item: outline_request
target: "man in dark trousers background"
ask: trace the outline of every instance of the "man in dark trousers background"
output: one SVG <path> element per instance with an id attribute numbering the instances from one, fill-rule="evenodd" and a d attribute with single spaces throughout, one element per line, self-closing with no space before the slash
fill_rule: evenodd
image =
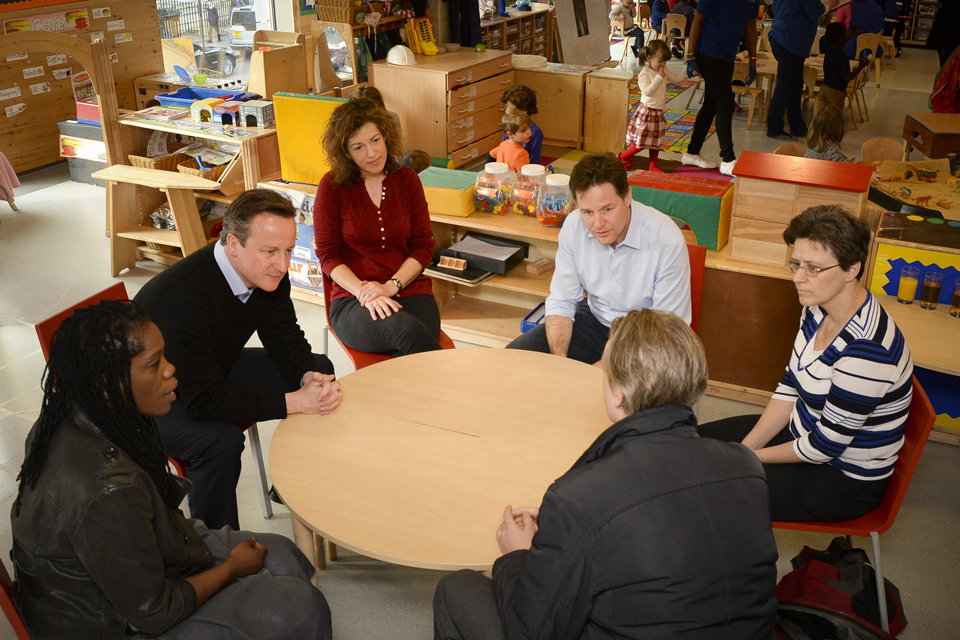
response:
<path id="1" fill-rule="evenodd" d="M 296 237 L 295 208 L 285 197 L 273 191 L 258 189 L 243 193 L 228 207 L 220 240 L 184 258 L 148 282 L 134 298 L 150 315 L 166 340 L 166 358 L 177 368 L 177 398 L 168 414 L 156 419 L 165 454 L 187 461 L 187 477 L 194 483 L 189 494 L 191 514 L 214 529 L 227 525 L 239 530 L 236 490 L 245 438 L 239 424 L 284 418 L 297 413 L 325 415 L 336 408 L 341 398 L 339 383 L 335 381 L 333 365 L 325 355 L 314 354 L 298 324 L 290 293 L 288 267 Z M 244 347 L 255 331 L 264 348 Z"/>

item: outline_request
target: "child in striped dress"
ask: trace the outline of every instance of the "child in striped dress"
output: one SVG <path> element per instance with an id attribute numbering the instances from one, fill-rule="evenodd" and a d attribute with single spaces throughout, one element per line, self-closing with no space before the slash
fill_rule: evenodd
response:
<path id="1" fill-rule="evenodd" d="M 663 113 L 666 103 L 666 90 L 668 82 L 676 82 L 686 79 L 686 75 L 680 76 L 667 69 L 665 62 L 671 58 L 671 52 L 663 40 L 654 40 L 641 49 L 638 57 L 641 67 L 637 77 L 637 84 L 642 94 L 640 105 L 628 123 L 626 138 L 626 150 L 622 152 L 618 156 L 628 170 L 633 168 L 631 157 L 642 149 L 649 149 L 649 171 L 662 172 L 657 166 L 658 155 L 665 133 L 666 123 Z"/>

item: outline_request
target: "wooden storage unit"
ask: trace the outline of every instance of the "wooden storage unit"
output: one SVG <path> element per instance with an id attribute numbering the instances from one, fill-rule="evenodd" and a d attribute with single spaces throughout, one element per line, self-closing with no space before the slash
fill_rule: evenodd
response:
<path id="1" fill-rule="evenodd" d="M 910 14 L 903 17 L 904 25 L 904 31 L 902 35 L 902 44 L 917 45 L 925 45 L 940 5 L 937 0 L 914 0 L 910 10 Z"/>
<path id="2" fill-rule="evenodd" d="M 385 102 L 399 115 L 407 145 L 424 150 L 434 158 L 450 158 L 453 169 L 484 158 L 487 152 L 499 145 L 502 135 L 499 120 L 506 106 L 498 102 L 500 94 L 515 83 L 511 55 L 503 51 L 489 50 L 482 52 L 462 50 L 433 56 L 415 55 L 417 64 L 412 66 L 395 66 L 380 60 L 369 65 L 370 83 L 382 92 Z"/>
<path id="3" fill-rule="evenodd" d="M 140 154 L 153 130 L 239 145 L 240 149 L 236 162 L 241 163 L 244 189 L 255 188 L 260 180 L 280 176 L 279 150 L 275 128 L 259 129 L 237 128 L 242 132 L 256 132 L 251 135 L 236 137 L 227 133 L 231 128 L 211 125 L 205 132 L 174 123 L 153 121 L 130 114 L 118 119 L 121 141 L 120 162 L 99 173 L 107 182 L 107 226 L 111 239 L 111 274 L 116 276 L 124 269 L 133 267 L 141 255 L 165 264 L 171 264 L 203 246 L 206 240 L 197 212 L 194 196 L 221 202 L 230 202 L 234 199 L 219 192 L 220 184 L 185 174 L 126 166 L 128 153 Z M 165 200 L 171 204 L 178 231 L 155 229 L 148 222 L 149 214 Z M 175 248 L 172 252 L 140 245 L 140 241 Z M 193 194 L 190 189 L 203 190 Z"/>
<path id="4" fill-rule="evenodd" d="M 623 148 L 629 113 L 629 82 L 634 76 L 628 72 L 615 68 L 607 68 L 594 71 L 586 76 L 584 105 L 590 105 L 583 113 L 583 140 L 582 149 L 591 152 L 609 151 L 616 153 Z"/>
<path id="5" fill-rule="evenodd" d="M 866 205 L 872 167 L 796 157 L 745 151 L 741 155 L 734 170 L 736 177 L 730 255 L 733 259 L 781 267 L 787 260 L 787 250 L 781 235 L 792 218 L 811 206 L 837 203 L 856 215 L 862 216 Z"/>
<path id="6" fill-rule="evenodd" d="M 527 86 L 536 93 L 539 113 L 533 117 L 538 126 L 545 132 L 544 144 L 581 149 L 584 117 L 585 80 L 590 74 L 591 68 L 587 67 L 578 68 L 550 65 L 547 67 L 515 70 L 516 84 Z"/>
<path id="7" fill-rule="evenodd" d="M 489 49 L 503 50 L 525 55 L 538 55 L 550 59 L 551 47 L 553 39 L 553 7 L 547 4 L 531 3 L 531 12 L 520 12 L 513 8 L 508 9 L 509 17 L 499 17 L 481 23 L 481 35 L 483 44 Z"/>

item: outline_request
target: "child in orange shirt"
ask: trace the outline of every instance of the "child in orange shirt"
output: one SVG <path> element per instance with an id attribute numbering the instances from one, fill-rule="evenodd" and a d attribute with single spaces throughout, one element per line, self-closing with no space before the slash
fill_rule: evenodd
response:
<path id="1" fill-rule="evenodd" d="M 507 164 L 510 170 L 519 173 L 524 165 L 529 164 L 529 154 L 522 146 L 530 140 L 532 134 L 531 129 L 532 120 L 526 113 L 512 108 L 508 108 L 501 120 L 501 125 L 507 137 L 497 148 L 491 151 L 491 155 L 496 161 Z"/>

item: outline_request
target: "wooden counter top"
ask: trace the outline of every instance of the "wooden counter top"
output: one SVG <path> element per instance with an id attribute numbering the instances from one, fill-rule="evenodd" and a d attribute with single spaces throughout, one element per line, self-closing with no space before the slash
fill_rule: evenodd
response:
<path id="1" fill-rule="evenodd" d="M 733 171 L 735 177 L 752 178 L 847 191 L 864 192 L 868 190 L 873 169 L 869 166 L 749 151 L 743 151 Z"/>
<path id="2" fill-rule="evenodd" d="M 906 116 L 912 119 L 919 123 L 934 134 L 960 135 L 960 114 L 922 113 L 911 113 Z"/>

